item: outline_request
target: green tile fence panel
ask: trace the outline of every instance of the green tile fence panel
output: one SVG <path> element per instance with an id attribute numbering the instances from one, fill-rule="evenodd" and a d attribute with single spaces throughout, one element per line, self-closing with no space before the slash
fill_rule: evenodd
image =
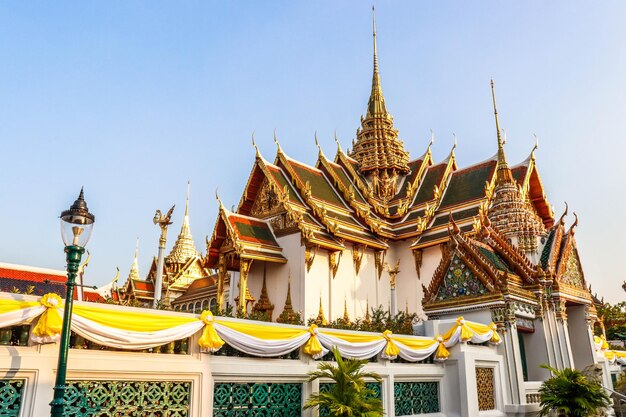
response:
<path id="1" fill-rule="evenodd" d="M 302 384 L 296 383 L 215 383 L 214 388 L 213 417 L 300 417 L 302 404 Z"/>
<path id="2" fill-rule="evenodd" d="M 19 416 L 24 392 L 25 383 L 25 379 L 2 379 L 0 382 L 0 416 L 5 417 L 15 417 Z"/>
<path id="3" fill-rule="evenodd" d="M 68 417 L 137 417 L 142 416 L 157 417 L 185 417 L 189 416 L 191 389 L 192 382 L 186 381 L 100 381 L 82 380 L 80 381 L 68 381 L 65 396 L 66 407 L 64 415 Z"/>
<path id="4" fill-rule="evenodd" d="M 438 382 L 394 382 L 394 394 L 395 416 L 406 416 L 418 414 L 435 413 L 440 411 L 439 400 L 439 386 Z"/>

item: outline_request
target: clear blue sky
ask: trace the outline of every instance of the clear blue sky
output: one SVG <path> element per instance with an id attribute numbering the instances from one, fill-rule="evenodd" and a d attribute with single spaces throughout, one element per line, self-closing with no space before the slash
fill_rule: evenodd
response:
<path id="1" fill-rule="evenodd" d="M 93 256 L 85 279 L 100 286 L 111 279 L 119 265 L 124 280 L 131 265 L 136 237 L 140 237 L 140 268 L 143 275 L 157 250 L 158 230 L 151 222 L 155 209 L 178 204 L 168 242 L 171 246 L 180 226 L 188 178 L 191 182 L 191 227 L 199 250 L 205 251 L 204 237 L 212 234 L 217 208 L 214 196 L 217 186 L 226 205 L 237 205 L 255 156 L 249 139 L 253 129 L 263 155 L 271 161 L 276 153 L 272 138 L 274 128 L 287 155 L 314 164 L 317 152 L 313 138 L 314 130 L 327 154 L 334 155 L 334 129 L 347 148 L 364 112 L 371 82 L 371 3 L 353 1 L 193 2 L 124 1 L 43 2 L 2 2 L 0 8 L 0 132 L 2 164 L 0 171 L 0 261 L 63 269 L 64 257 L 57 216 L 74 200 L 82 184 L 97 223 L 89 247 Z M 452 132 L 458 136 L 457 160 L 462 167 L 494 155 L 496 144 L 489 86 L 491 76 L 496 80 L 499 110 L 508 137 L 507 152 L 511 164 L 526 159 L 534 143 L 532 132 L 541 138 L 537 159 L 548 197 L 560 215 L 565 199 L 581 218 L 577 237 L 587 280 L 610 302 L 623 301 L 623 221 L 626 133 L 626 5 L 623 1 L 585 2 L 566 1 L 484 2 L 376 1 L 379 55 L 384 94 L 406 146 L 414 157 L 424 152 L 431 127 L 436 132 L 435 159 L 444 159 L 452 145 Z"/>

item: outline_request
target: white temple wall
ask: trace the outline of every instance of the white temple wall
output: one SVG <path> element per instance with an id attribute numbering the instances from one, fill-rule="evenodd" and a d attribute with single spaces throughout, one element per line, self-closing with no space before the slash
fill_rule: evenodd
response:
<path id="1" fill-rule="evenodd" d="M 441 250 L 438 244 L 433 246 L 423 249 L 422 260 L 422 264 L 420 270 L 420 280 L 427 288 L 430 283 L 432 279 L 433 275 L 435 271 L 439 265 L 442 258 Z"/>
<path id="2" fill-rule="evenodd" d="M 573 366 L 577 369 L 582 370 L 586 367 L 595 363 L 595 349 L 593 341 L 593 337 L 590 326 L 587 324 L 585 310 L 586 306 L 582 305 L 572 306 L 566 308 L 567 316 L 567 327 L 569 334 L 569 339 L 571 343 L 571 350 L 573 357 Z"/>
<path id="3" fill-rule="evenodd" d="M 390 266 L 394 267 L 397 259 L 400 259 L 399 272 L 396 278 L 396 288 L 397 312 L 404 311 L 407 304 L 410 313 L 416 312 L 420 317 L 423 316 L 423 311 L 421 301 L 423 294 L 420 281 L 417 275 L 413 254 L 410 248 L 412 242 L 408 241 L 400 241 L 394 243 L 393 248 L 388 252 Z M 388 278 L 388 272 L 385 273 Z"/>
<path id="4" fill-rule="evenodd" d="M 304 275 L 304 283 L 303 288 L 305 300 L 304 313 L 303 318 L 305 322 L 309 319 L 317 317 L 319 308 L 320 298 L 327 320 L 329 312 L 329 284 L 328 252 L 319 248 L 312 264 L 310 270 L 306 272 L 306 266 L 303 265 Z"/>
<path id="5" fill-rule="evenodd" d="M 355 303 L 354 297 L 355 293 L 355 273 L 351 250 L 348 244 L 347 248 L 343 250 L 340 258 L 336 275 L 332 278 L 332 273 L 329 281 L 332 305 L 331 306 L 331 312 L 327 318 L 330 320 L 334 320 L 343 316 L 344 310 L 344 300 L 351 320 L 355 318 L 353 314 Z"/>
<path id="6" fill-rule="evenodd" d="M 375 265 L 374 254 L 372 250 L 365 250 L 361 262 L 358 275 L 354 266 L 354 262 L 350 254 L 350 262 L 353 266 L 355 293 L 355 297 L 354 310 L 351 314 L 351 319 L 355 318 L 363 318 L 366 313 L 366 306 L 369 304 L 370 309 L 377 307 L 377 294 L 379 283 Z"/>
<path id="7" fill-rule="evenodd" d="M 548 351 L 548 335 L 546 335 L 543 320 L 539 319 L 535 321 L 535 332 L 531 333 L 526 333 L 518 332 L 518 336 L 523 338 L 528 376 L 528 381 L 542 381 L 550 377 L 550 372 L 540 366 L 543 364 L 552 364 Z"/>
<path id="8" fill-rule="evenodd" d="M 266 284 L 269 298 L 274 307 L 272 318 L 274 322 L 282 311 L 286 300 L 289 275 L 291 273 L 291 291 L 293 310 L 303 312 L 304 296 L 303 290 L 304 278 L 304 248 L 300 244 L 300 234 L 293 234 L 278 238 L 278 242 L 283 249 L 283 255 L 289 260 L 288 263 L 284 264 L 254 260 L 248 275 L 248 287 L 250 292 L 254 297 L 256 301 L 260 299 L 262 288 L 264 270 L 265 268 Z M 234 297 L 237 297 L 238 291 L 237 282 L 235 282 L 235 292 Z"/>

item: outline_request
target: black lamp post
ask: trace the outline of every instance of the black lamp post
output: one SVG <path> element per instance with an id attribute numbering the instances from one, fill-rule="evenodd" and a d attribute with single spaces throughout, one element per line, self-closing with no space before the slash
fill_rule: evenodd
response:
<path id="1" fill-rule="evenodd" d="M 70 330 L 75 282 L 81 259 L 85 247 L 90 237 L 95 219 L 94 215 L 89 212 L 84 197 L 82 187 L 79 196 L 69 209 L 62 212 L 60 217 L 61 221 L 61 231 L 66 253 L 68 279 L 66 285 L 67 289 L 65 303 L 56 379 L 54 389 L 54 397 L 51 404 L 51 417 L 64 417 L 64 397 L 66 386 L 67 361 L 69 348 Z"/>

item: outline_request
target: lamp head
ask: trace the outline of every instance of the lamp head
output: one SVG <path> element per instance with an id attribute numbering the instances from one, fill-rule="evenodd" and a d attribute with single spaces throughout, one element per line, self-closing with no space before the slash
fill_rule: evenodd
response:
<path id="1" fill-rule="evenodd" d="M 74 246 L 85 247 L 90 237 L 95 220 L 95 216 L 89 212 L 84 196 L 84 192 L 82 187 L 79 196 L 68 210 L 63 211 L 60 216 L 61 222 L 61 230 L 63 241 L 66 246 Z"/>

